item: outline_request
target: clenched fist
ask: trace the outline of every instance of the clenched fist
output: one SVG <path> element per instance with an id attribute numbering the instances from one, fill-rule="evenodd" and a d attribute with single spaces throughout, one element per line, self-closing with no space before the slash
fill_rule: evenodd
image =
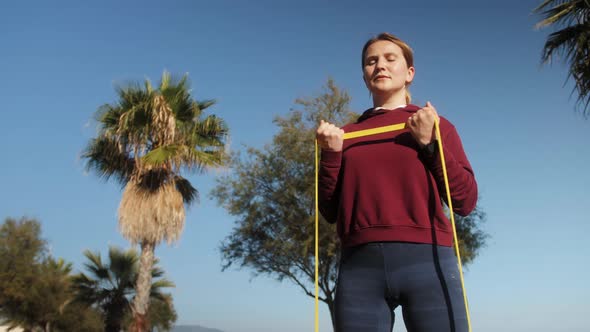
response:
<path id="1" fill-rule="evenodd" d="M 408 118 L 406 125 L 409 128 L 412 135 L 418 144 L 422 147 L 427 145 L 436 139 L 436 133 L 434 123 L 439 120 L 436 110 L 429 101 L 426 105 Z"/>
<path id="2" fill-rule="evenodd" d="M 320 124 L 316 132 L 316 137 L 321 148 L 325 150 L 336 152 L 342 151 L 343 143 L 343 139 L 344 131 L 332 124 L 321 120 Z"/>

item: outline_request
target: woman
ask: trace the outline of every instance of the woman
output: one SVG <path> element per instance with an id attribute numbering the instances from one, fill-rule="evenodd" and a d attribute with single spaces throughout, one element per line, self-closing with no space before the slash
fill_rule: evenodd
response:
<path id="1" fill-rule="evenodd" d="M 363 78 L 373 100 L 373 108 L 366 111 L 356 122 L 340 128 L 322 120 L 317 131 L 317 139 L 322 150 L 319 174 L 319 192 L 320 210 L 327 222 L 336 223 L 343 250 L 340 264 L 335 307 L 335 324 L 337 332 L 391 332 L 394 321 L 393 309 L 401 305 L 404 321 L 409 332 L 467 331 L 466 314 L 456 257 L 452 247 L 453 235 L 451 225 L 444 212 L 441 199 L 446 199 L 441 161 L 436 145 L 435 120 L 439 119 L 453 208 L 460 215 L 468 215 L 475 207 L 477 200 L 477 184 L 456 130 L 450 122 L 439 116 L 430 101 L 423 107 L 410 104 L 409 86 L 414 78 L 413 53 L 407 44 L 391 34 L 383 33 L 365 43 L 362 53 Z M 344 133 L 389 125 L 406 122 L 405 130 L 343 140 Z"/>

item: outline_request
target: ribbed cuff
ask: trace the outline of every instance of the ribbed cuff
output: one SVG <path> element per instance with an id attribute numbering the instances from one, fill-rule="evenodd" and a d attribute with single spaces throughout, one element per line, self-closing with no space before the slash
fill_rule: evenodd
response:
<path id="1" fill-rule="evenodd" d="M 439 155 L 438 141 L 434 139 L 434 141 L 425 146 L 420 149 L 419 150 L 419 154 L 420 158 L 424 161 L 426 165 L 431 166 L 440 158 Z"/>

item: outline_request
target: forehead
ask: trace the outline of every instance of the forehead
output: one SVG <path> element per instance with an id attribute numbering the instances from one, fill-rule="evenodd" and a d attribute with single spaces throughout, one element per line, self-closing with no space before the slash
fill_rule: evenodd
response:
<path id="1" fill-rule="evenodd" d="M 401 48 L 393 42 L 384 40 L 379 40 L 369 45 L 366 51 L 365 56 L 393 53 L 393 54 L 402 55 L 403 53 Z"/>

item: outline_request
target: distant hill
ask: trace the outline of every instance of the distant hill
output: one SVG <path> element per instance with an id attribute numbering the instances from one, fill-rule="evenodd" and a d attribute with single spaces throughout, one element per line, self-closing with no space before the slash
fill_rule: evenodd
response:
<path id="1" fill-rule="evenodd" d="M 171 332 L 224 332 L 224 331 L 217 329 L 212 328 L 208 328 L 197 325 L 178 325 L 173 328 Z"/>

